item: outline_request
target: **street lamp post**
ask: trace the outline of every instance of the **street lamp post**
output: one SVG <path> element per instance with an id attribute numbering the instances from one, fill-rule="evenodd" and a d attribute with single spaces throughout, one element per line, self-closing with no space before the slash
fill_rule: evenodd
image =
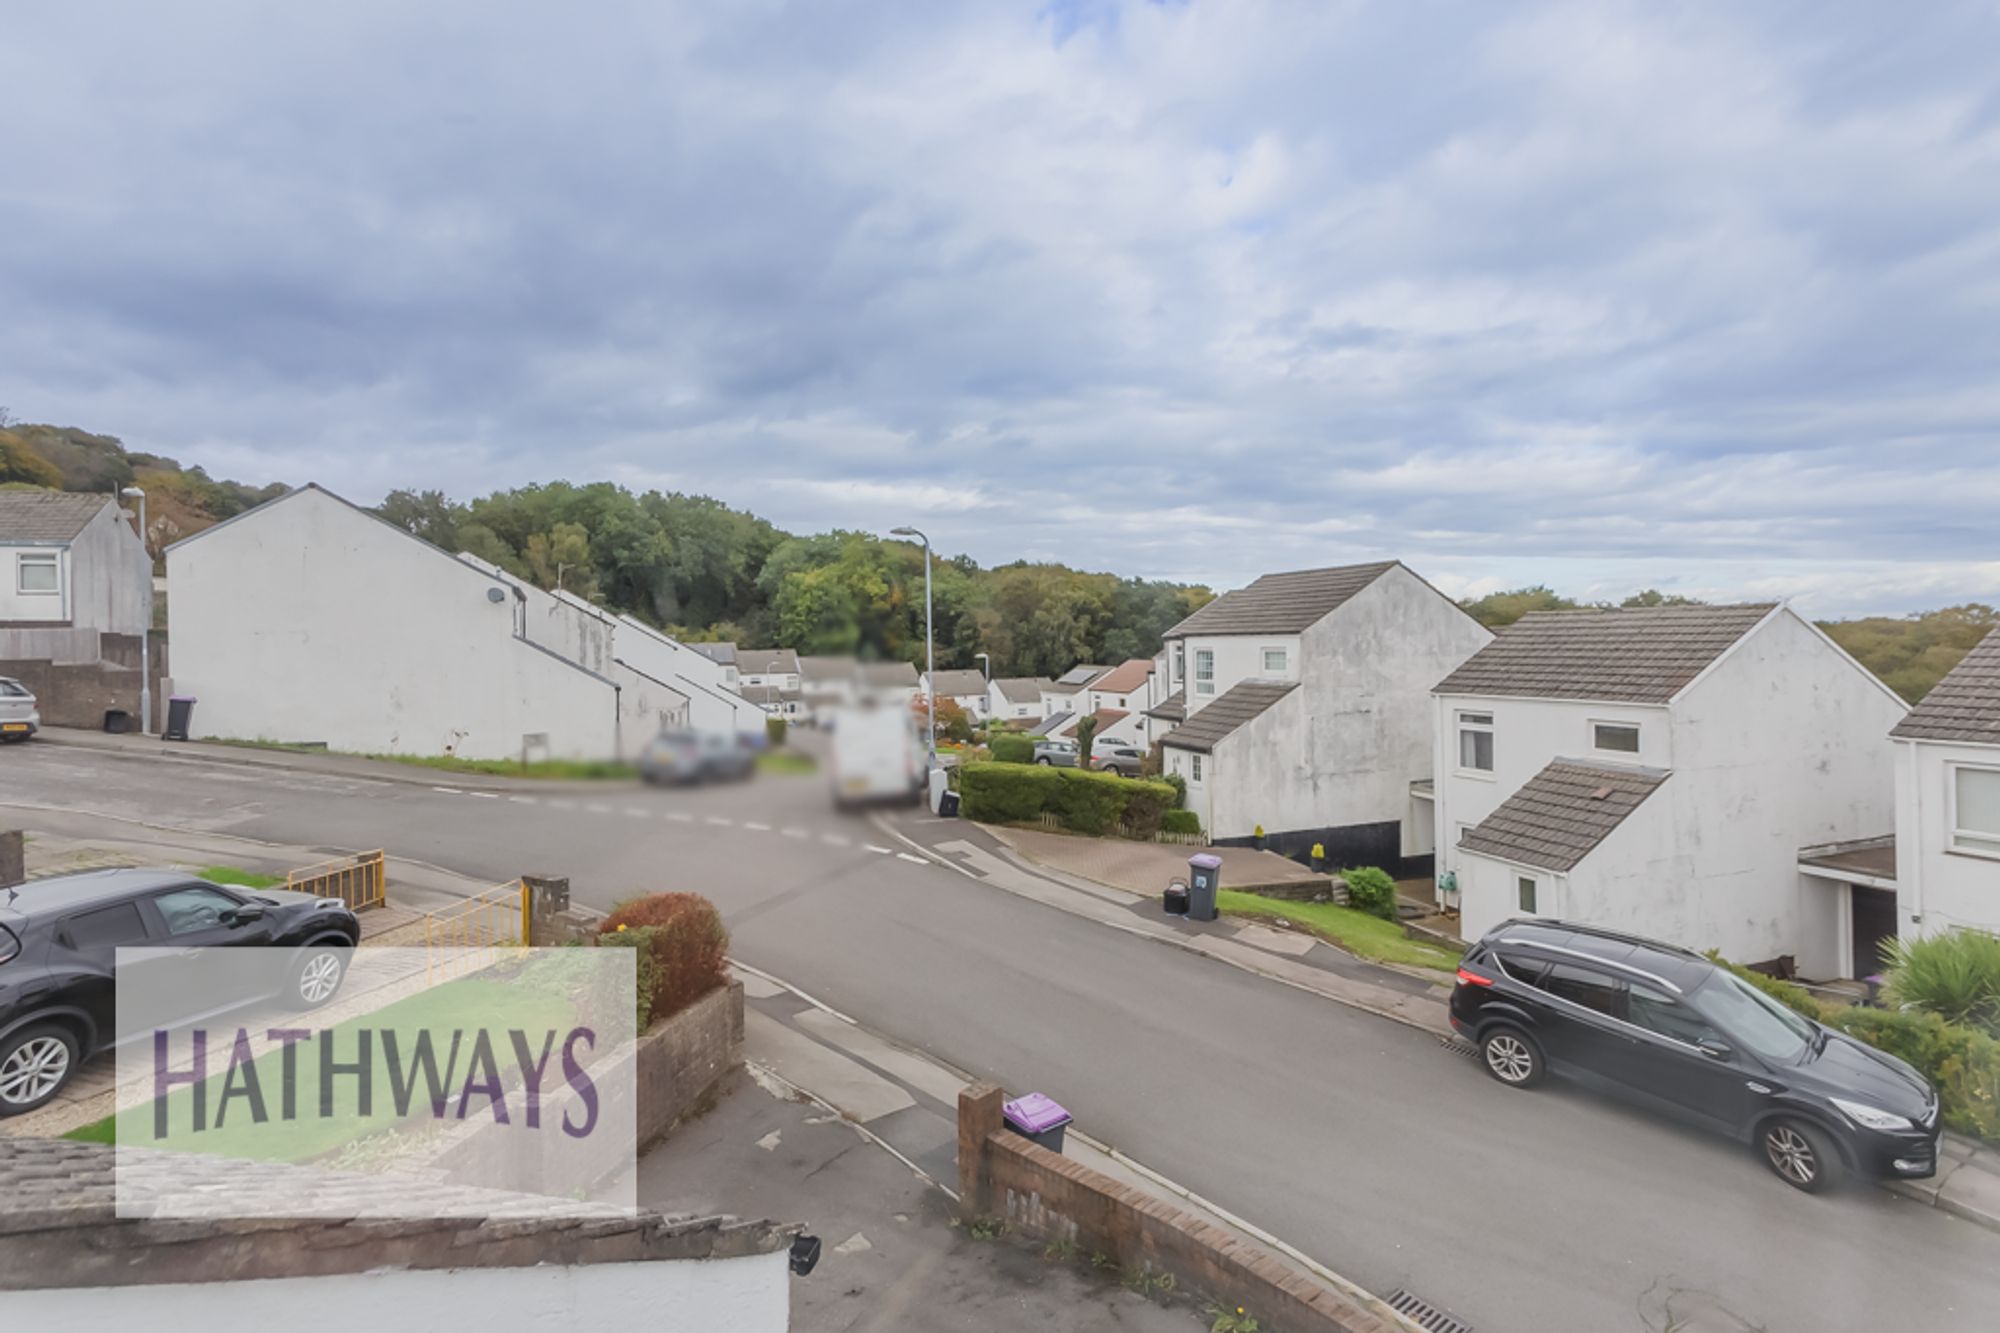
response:
<path id="1" fill-rule="evenodd" d="M 152 685 L 150 669 L 150 635 L 153 603 L 151 555 L 147 549 L 147 571 L 145 585 L 146 617 L 141 632 L 142 655 L 141 704 L 141 735 L 150 735 L 152 716 Z M 146 491 L 136 486 L 127 486 L 120 492 L 123 498 L 135 498 L 138 502 L 138 529 L 143 549 L 146 549 Z"/>
<path id="2" fill-rule="evenodd" d="M 984 679 L 990 683 L 991 678 L 990 673 L 990 654 L 983 652 L 974 654 L 976 658 L 982 661 L 982 674 Z"/>
<path id="3" fill-rule="evenodd" d="M 926 700 L 927 720 L 926 735 L 929 766 L 933 770 L 938 766 L 935 739 L 935 692 L 932 614 L 931 547 L 928 536 L 912 527 L 904 526 L 893 529 L 891 535 L 902 537 L 915 537 L 921 540 L 924 554 L 926 658 Z"/>

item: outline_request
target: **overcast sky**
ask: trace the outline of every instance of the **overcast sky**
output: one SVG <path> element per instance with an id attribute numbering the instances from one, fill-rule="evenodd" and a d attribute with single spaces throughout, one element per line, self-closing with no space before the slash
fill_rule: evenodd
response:
<path id="1" fill-rule="evenodd" d="M 367 503 L 394 487 L 441 488 L 456 497 L 554 477 L 706 492 L 797 530 L 918 523 L 945 549 L 1236 586 L 1265 571 L 1397 555 L 1454 594 L 1543 580 L 1578 596 L 1617 596 L 1645 584 L 1706 596 L 1792 596 L 1820 615 L 2000 599 L 2000 9 L 1994 5 L 1209 3 L 599 3 L 69 4 L 8 7 L 0 161 L 0 400 L 23 419 L 78 425 L 251 482 L 315 480 Z"/>

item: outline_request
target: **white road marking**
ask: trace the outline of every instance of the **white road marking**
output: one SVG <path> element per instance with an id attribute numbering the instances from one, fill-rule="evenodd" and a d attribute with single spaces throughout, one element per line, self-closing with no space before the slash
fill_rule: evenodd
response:
<path id="1" fill-rule="evenodd" d="M 463 794 L 459 789 L 443 786 L 434 786 L 430 789 L 434 791 L 450 794 Z"/>
<path id="2" fill-rule="evenodd" d="M 533 805 L 538 803 L 538 798 L 531 796 L 513 795 L 508 798 L 510 802 L 518 804 L 529 805 Z"/>
<path id="3" fill-rule="evenodd" d="M 873 853 L 887 855 L 892 854 L 893 850 L 892 848 L 871 844 L 865 844 L 867 850 Z"/>
<path id="4" fill-rule="evenodd" d="M 745 829 L 753 831 L 771 831 L 771 826 L 767 824 L 750 821 L 746 821 L 743 826 Z"/>
<path id="5" fill-rule="evenodd" d="M 478 791 L 469 791 L 462 793 L 472 797 L 486 799 L 500 799 L 497 793 Z"/>
<path id="6" fill-rule="evenodd" d="M 932 863 L 926 858 L 905 852 L 896 852 L 898 858 L 909 862 L 921 865 L 928 865 Z"/>
<path id="7" fill-rule="evenodd" d="M 843 847 L 850 845 L 850 840 L 843 835 L 830 833 L 822 833 L 821 840 L 829 845 Z"/>
<path id="8" fill-rule="evenodd" d="M 780 831 L 785 838 L 803 839 L 811 836 L 807 830 L 796 828 L 787 828 Z"/>
<path id="9" fill-rule="evenodd" d="M 731 825 L 733 821 L 725 817 L 713 816 L 704 817 L 703 823 L 714 826 L 727 826 Z"/>
<path id="10" fill-rule="evenodd" d="M 675 811 L 666 813 L 666 818 L 674 822 L 687 823 L 692 822 L 692 816 L 684 812 Z"/>
<path id="11" fill-rule="evenodd" d="M 612 813 L 611 808 L 602 804 L 592 803 L 584 807 L 586 812 L 594 814 L 608 814 Z"/>

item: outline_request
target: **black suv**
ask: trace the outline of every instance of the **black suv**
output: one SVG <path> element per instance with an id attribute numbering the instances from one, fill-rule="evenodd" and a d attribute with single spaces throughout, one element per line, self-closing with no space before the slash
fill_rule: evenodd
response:
<path id="1" fill-rule="evenodd" d="M 54 1097 L 84 1061 L 116 1040 L 115 951 L 119 946 L 175 949 L 175 961 L 197 969 L 202 951 L 218 947 L 261 947 L 270 950 L 270 983 L 260 998 L 276 995 L 295 1008 L 317 1008 L 339 990 L 348 953 L 359 941 L 358 919 L 341 902 L 283 890 L 232 888 L 177 871 L 115 870 L 37 879 L 0 891 L 0 1117 L 31 1111 Z M 203 996 L 199 974 L 191 972 L 177 984 L 160 988 L 166 995 Z M 169 1022 L 196 1016 L 192 1013 L 160 1015 Z"/>
<path id="2" fill-rule="evenodd" d="M 1509 921 L 1492 930 L 1465 954 L 1449 1007 L 1452 1027 L 1478 1044 L 1486 1071 L 1510 1087 L 1529 1087 L 1550 1071 L 1572 1075 L 1756 1146 L 1785 1182 L 1810 1193 L 1832 1188 L 1846 1169 L 1877 1177 L 1919 1178 L 1934 1175 L 1939 1130 L 1937 1093 L 1910 1065 L 1794 1012 L 1721 966 L 1683 949 L 1588 926 L 1538 919 Z"/>

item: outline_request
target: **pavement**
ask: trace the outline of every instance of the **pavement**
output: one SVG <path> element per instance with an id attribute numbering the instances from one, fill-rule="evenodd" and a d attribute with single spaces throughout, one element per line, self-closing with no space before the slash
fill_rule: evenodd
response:
<path id="1" fill-rule="evenodd" d="M 1273 888 L 1331 887 L 1331 879 L 1279 854 L 1253 848 L 1230 846 L 1204 848 L 1112 838 L 1099 838 L 999 825 L 984 825 L 983 831 L 1035 864 L 1105 885 L 1156 897 L 1172 879 L 1187 880 L 1189 856 L 1202 852 L 1222 860 L 1222 883 L 1229 888 L 1255 892 Z"/>
<path id="2" fill-rule="evenodd" d="M 37 743 L 9 748 L 0 764 L 0 812 L 38 829 L 75 819 L 79 836 L 102 819 L 342 851 L 385 845 L 393 856 L 490 883 L 528 871 L 569 875 L 577 902 L 601 907 L 640 890 L 707 893 L 724 913 L 736 959 L 780 978 L 898 1045 L 1013 1089 L 1046 1091 L 1070 1109 L 1086 1133 L 1379 1294 L 1407 1288 L 1485 1333 L 1501 1330 L 1818 1329 L 1860 1327 L 1987 1328 L 2000 1301 L 2000 1238 L 1943 1209 L 1878 1189 L 1808 1197 L 1788 1189 L 1741 1148 L 1560 1083 L 1523 1094 L 1499 1087 L 1422 1025 L 1331 1002 L 1326 971 L 1232 935 L 1187 935 L 1135 908 L 1133 895 L 1011 860 L 964 831 L 836 815 L 821 780 L 771 777 L 733 788 L 674 792 L 426 786 L 359 774 L 261 768 Z"/>

